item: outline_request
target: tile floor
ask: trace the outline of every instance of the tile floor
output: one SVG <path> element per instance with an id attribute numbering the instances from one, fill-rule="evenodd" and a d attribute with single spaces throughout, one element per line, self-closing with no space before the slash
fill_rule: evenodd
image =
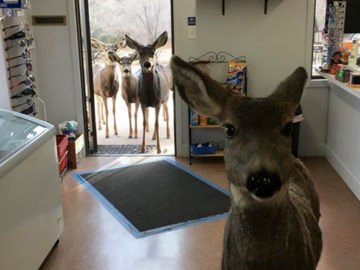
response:
<path id="1" fill-rule="evenodd" d="M 223 229 L 226 220 L 197 225 L 140 239 L 136 239 L 123 228 L 83 187 L 73 180 L 69 172 L 62 183 L 62 193 L 65 227 L 59 243 L 49 255 L 41 269 L 66 270 L 165 270 L 220 270 Z M 360 269 L 360 203 L 351 192 L 324 158 L 304 158 L 304 162 L 311 172 L 320 196 L 321 204 L 321 227 L 323 231 L 324 247 L 317 270 L 355 270 Z M 209 160 L 195 162 L 192 166 L 193 170 L 222 186 L 227 187 L 224 171 L 224 166 L 221 161 Z M 141 158 L 92 157 L 84 160 L 78 170 L 88 170 L 123 163 L 133 162 Z M 182 163 L 187 164 L 187 159 L 179 159 Z"/>

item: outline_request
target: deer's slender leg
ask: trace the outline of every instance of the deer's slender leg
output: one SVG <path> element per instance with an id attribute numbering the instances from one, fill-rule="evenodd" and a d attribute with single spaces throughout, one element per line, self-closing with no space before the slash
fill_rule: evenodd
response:
<path id="1" fill-rule="evenodd" d="M 137 139 L 138 137 L 137 122 L 138 116 L 137 118 L 138 114 L 139 102 L 136 102 L 135 105 L 135 114 L 134 112 L 135 131 L 134 138 Z"/>
<path id="2" fill-rule="evenodd" d="M 105 137 L 108 138 L 109 138 L 109 134 L 108 121 L 108 112 L 107 99 L 106 97 L 102 97 L 105 109 L 105 126 L 106 124 L 105 133 Z"/>
<path id="3" fill-rule="evenodd" d="M 166 115 L 166 129 L 167 139 L 170 139 L 170 135 L 169 120 L 169 115 L 167 102 L 166 101 L 163 105 L 163 108 Z"/>
<path id="4" fill-rule="evenodd" d="M 106 98 L 104 103 L 104 101 L 99 102 L 101 103 L 101 110 L 102 120 L 102 124 L 104 125 L 106 124 L 105 109 L 104 109 L 106 105 L 107 107 L 107 100 Z"/>
<path id="5" fill-rule="evenodd" d="M 149 132 L 149 108 L 146 108 L 146 132 Z"/>
<path id="6" fill-rule="evenodd" d="M 155 121 L 153 135 L 152 136 L 152 140 L 156 140 L 157 137 L 155 136 L 157 136 L 156 131 L 156 123 Z"/>
<path id="7" fill-rule="evenodd" d="M 167 106 L 167 105 L 165 102 L 163 105 L 163 121 L 167 121 L 167 116 L 168 118 L 165 106 Z"/>
<path id="8" fill-rule="evenodd" d="M 116 96 L 115 94 L 112 98 L 112 110 L 113 114 L 114 128 L 114 134 L 117 135 L 118 135 L 117 129 L 116 116 Z"/>
<path id="9" fill-rule="evenodd" d="M 157 147 L 157 153 L 160 154 L 161 152 L 160 146 L 159 133 L 159 125 L 158 121 L 160 109 L 161 105 L 159 105 L 159 106 L 155 108 L 155 129 L 156 133 Z"/>
<path id="10" fill-rule="evenodd" d="M 126 101 L 126 103 L 128 111 L 129 127 L 129 137 L 127 138 L 133 138 L 133 133 L 131 114 L 131 103 L 130 103 Z"/>
<path id="11" fill-rule="evenodd" d="M 105 125 L 106 124 L 105 119 L 104 105 L 103 98 L 102 96 L 97 96 L 97 98 L 99 106 L 99 118 L 101 122 L 101 125 Z"/>
<path id="12" fill-rule="evenodd" d="M 102 118 L 102 102 L 98 96 L 95 96 L 96 101 L 97 105 L 97 109 L 98 121 L 98 130 L 102 130 L 102 120 L 101 122 Z"/>
<path id="13" fill-rule="evenodd" d="M 143 136 L 142 140 L 141 153 L 145 153 L 145 142 L 146 126 L 147 125 L 146 116 L 147 109 L 143 104 L 141 107 L 143 115 Z"/>

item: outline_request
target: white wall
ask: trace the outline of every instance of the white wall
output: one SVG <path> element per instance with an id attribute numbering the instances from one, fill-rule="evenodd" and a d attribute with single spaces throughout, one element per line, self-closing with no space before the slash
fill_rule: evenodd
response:
<path id="1" fill-rule="evenodd" d="M 58 123 L 68 120 L 81 120 L 81 112 L 79 115 L 79 109 L 81 109 L 81 90 L 79 86 L 79 75 L 73 61 L 77 54 L 76 42 L 73 42 L 74 37 L 72 33 L 76 30 L 72 12 L 75 9 L 68 7 L 68 0 L 49 0 L 45 1 L 39 0 L 31 0 L 31 11 L 32 15 L 67 15 L 67 26 L 33 26 L 36 43 L 36 66 L 38 75 L 37 80 L 41 97 L 45 101 L 47 108 L 47 121 L 57 126 Z"/>
<path id="2" fill-rule="evenodd" d="M 348 93 L 344 90 L 333 84 L 332 83 L 329 98 L 329 114 L 327 142 L 325 156 L 357 197 L 360 201 L 360 124 L 360 99 Z"/>
<path id="3" fill-rule="evenodd" d="M 5 54 L 1 53 L 0 54 L 0 108 L 2 109 L 6 109 L 10 110 L 11 108 L 10 101 L 9 88 L 8 77 L 7 79 L 8 74 L 7 67 L 5 59 Z M 0 42 L 0 52 L 3 52 L 4 46 L 3 42 Z"/>
<path id="4" fill-rule="evenodd" d="M 174 0 L 175 44 L 175 53 L 185 59 L 191 56 L 198 56 L 208 51 L 226 51 L 234 55 L 246 55 L 248 63 L 248 95 L 256 97 L 265 96 L 271 93 L 282 79 L 288 75 L 298 66 L 310 67 L 311 55 L 312 31 L 314 8 L 314 1 L 282 0 L 269 1 L 268 14 L 264 16 L 264 1 L 260 0 L 248 1 L 249 0 L 226 1 L 225 17 L 221 13 L 221 0 Z M 300 150 L 300 154 L 311 155 L 322 155 L 325 142 L 327 113 L 327 100 L 328 90 L 326 87 L 321 89 L 310 88 L 306 90 L 302 103 L 305 111 L 306 119 L 301 130 L 301 139 L 300 146 L 305 148 Z M 181 145 L 178 149 L 178 154 L 186 154 L 188 141 L 186 121 L 181 121 L 182 132 L 178 131 L 178 140 Z M 197 40 L 187 40 L 187 16 L 197 16 Z M 177 107 L 176 117 L 185 117 L 187 107 L 183 104 Z M 312 104 L 318 104 L 314 111 Z"/>
<path id="5" fill-rule="evenodd" d="M 321 85 L 317 87 L 314 86 L 306 88 L 304 91 L 301 103 L 305 120 L 301 124 L 300 128 L 299 149 L 299 156 L 323 156 L 325 149 L 327 133 L 328 102 L 329 96 L 329 91 L 328 87 Z"/>
<path id="6" fill-rule="evenodd" d="M 268 15 L 264 15 L 264 0 L 226 0 L 226 16 L 221 16 L 221 0 L 173 0 L 174 8 L 174 25 L 175 53 L 186 59 L 190 56 L 198 56 L 209 50 L 218 51 L 224 50 L 234 55 L 246 55 L 249 65 L 249 83 L 248 88 L 250 96 L 264 96 L 269 94 L 284 77 L 291 73 L 294 68 L 300 65 L 310 67 L 313 18 L 314 10 L 314 0 L 275 0 L 269 1 Z M 40 92 L 48 107 L 48 120 L 55 124 L 61 121 L 75 119 L 82 123 L 82 112 L 80 82 L 78 74 L 76 32 L 74 17 L 73 0 L 48 0 L 45 5 L 43 0 L 32 0 L 32 14 L 37 15 L 68 15 L 68 26 L 40 26 L 34 27 L 38 49 L 37 50 Z M 323 155 L 326 138 L 328 88 L 322 86 L 306 88 L 302 103 L 304 109 L 305 119 L 301 127 L 300 142 L 300 155 Z M 177 149 L 178 155 L 185 156 L 188 152 L 187 106 L 176 96 Z M 191 41 L 187 37 L 187 16 L 197 16 L 197 39 Z"/>

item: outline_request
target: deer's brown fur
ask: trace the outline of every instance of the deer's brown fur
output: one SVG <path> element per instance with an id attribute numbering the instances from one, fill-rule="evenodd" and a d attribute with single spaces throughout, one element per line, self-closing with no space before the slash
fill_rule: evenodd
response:
<path id="1" fill-rule="evenodd" d="M 318 196 L 310 176 L 302 162 L 291 154 L 291 137 L 289 133 L 294 112 L 299 103 L 307 77 L 306 70 L 299 68 L 279 85 L 277 89 L 267 98 L 254 98 L 233 96 L 218 83 L 178 57 L 174 56 L 171 62 L 172 73 L 180 95 L 191 107 L 203 114 L 217 117 L 225 129 L 227 136 L 225 148 L 225 164 L 227 176 L 230 183 L 231 208 L 224 235 L 222 270 L 314 270 L 320 257 L 322 246 L 322 237 L 318 222 L 320 217 Z"/>
<path id="2" fill-rule="evenodd" d="M 145 151 L 145 134 L 147 123 L 148 106 L 155 108 L 155 126 L 153 138 L 157 140 L 157 153 L 161 153 L 159 133 L 159 125 L 158 121 L 160 108 L 162 104 L 166 115 L 167 131 L 167 138 L 170 138 L 169 120 L 167 102 L 169 98 L 169 91 L 171 87 L 171 79 L 169 79 L 169 74 L 164 67 L 156 63 L 155 54 L 156 50 L 166 44 L 167 40 L 167 32 L 163 32 L 152 44 L 147 45 L 143 45 L 134 40 L 130 37 L 126 35 L 126 42 L 129 47 L 137 51 L 139 58 L 141 69 L 141 73 L 139 77 L 138 90 L 138 94 L 143 116 L 143 133 L 141 151 L 143 154 Z"/>
<path id="3" fill-rule="evenodd" d="M 132 74 L 132 70 L 131 66 L 133 61 L 138 57 L 137 53 L 128 56 L 118 57 L 117 61 L 120 65 L 121 74 L 122 76 L 121 91 L 121 95 L 126 104 L 128 109 L 129 127 L 129 138 L 138 138 L 137 119 L 138 110 L 139 106 L 138 91 L 138 79 Z M 133 130 L 132 123 L 132 113 L 131 104 L 135 104 L 134 116 L 134 120 L 135 130 Z"/>
<path id="4" fill-rule="evenodd" d="M 115 51 L 119 49 L 120 46 L 124 47 L 125 43 L 123 42 L 118 44 L 112 45 L 113 44 L 107 45 L 93 38 L 92 37 L 91 42 L 92 47 L 102 52 L 104 61 L 106 66 L 102 67 L 96 63 L 93 67 L 94 79 L 94 93 L 97 100 L 98 108 L 98 120 L 99 118 L 98 127 L 100 131 L 101 129 L 102 122 L 105 122 L 106 127 L 105 132 L 105 137 L 108 138 L 109 137 L 108 116 L 108 108 L 107 99 L 110 98 L 112 99 L 112 110 L 114 122 L 114 131 L 115 135 L 118 135 L 116 121 L 116 106 L 115 108 L 117 94 L 119 89 L 119 83 L 116 78 L 116 55 Z"/>

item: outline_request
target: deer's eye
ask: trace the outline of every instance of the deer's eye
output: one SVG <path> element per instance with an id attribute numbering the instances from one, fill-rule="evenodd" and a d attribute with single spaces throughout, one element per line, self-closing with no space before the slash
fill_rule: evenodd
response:
<path id="1" fill-rule="evenodd" d="M 224 126 L 223 124 L 223 127 L 225 131 L 227 138 L 231 139 L 232 138 L 236 135 L 237 131 L 233 125 L 229 124 L 225 124 Z"/>
<path id="2" fill-rule="evenodd" d="M 281 132 L 284 136 L 288 137 L 290 136 L 292 132 L 293 124 L 292 122 L 288 122 L 288 124 L 287 122 L 283 128 L 282 128 Z"/>

